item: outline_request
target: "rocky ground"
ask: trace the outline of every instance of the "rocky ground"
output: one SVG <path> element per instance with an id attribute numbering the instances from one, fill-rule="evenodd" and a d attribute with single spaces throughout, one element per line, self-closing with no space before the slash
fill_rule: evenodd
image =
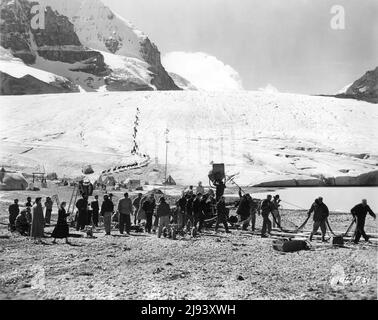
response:
<path id="1" fill-rule="evenodd" d="M 94 240 L 72 230 L 71 246 L 62 241 L 54 246 L 49 236 L 53 228 L 47 228 L 43 245 L 37 245 L 31 240 L 8 232 L 6 225 L 0 225 L 0 299 L 189 299 L 373 299 L 377 299 L 377 246 L 373 244 L 347 245 L 343 248 L 335 248 L 314 240 L 312 250 L 285 254 L 272 250 L 272 239 L 263 239 L 249 231 L 232 230 L 231 234 L 206 230 L 203 235 L 193 239 L 188 236 L 177 240 L 159 239 L 154 235 L 133 232 L 131 236 L 121 236 L 115 229 L 107 238 L 101 228 L 94 234 Z M 6 208 L 15 196 L 25 203 L 27 192 L 7 192 L 0 195 L 0 223 L 7 223 Z M 330 218 L 334 230 L 345 230 L 350 222 L 350 215 L 334 214 Z M 283 214 L 298 225 L 303 221 L 304 212 L 286 210 Z M 377 233 L 377 224 L 368 218 L 368 232 Z M 60 199 L 69 199 L 69 189 L 60 189 Z M 46 190 L 38 193 L 44 196 L 55 190 Z M 260 218 L 257 227 L 261 226 Z"/>

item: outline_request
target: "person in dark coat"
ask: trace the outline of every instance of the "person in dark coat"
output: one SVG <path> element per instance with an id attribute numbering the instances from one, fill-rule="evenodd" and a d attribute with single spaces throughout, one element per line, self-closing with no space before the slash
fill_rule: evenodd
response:
<path id="1" fill-rule="evenodd" d="M 230 233 L 228 226 L 227 219 L 227 214 L 228 212 L 226 207 L 225 198 L 222 196 L 218 202 L 216 206 L 217 214 L 217 220 L 215 228 L 216 233 L 220 224 L 222 223 L 223 224 L 226 231 L 226 233 Z"/>
<path id="2" fill-rule="evenodd" d="M 112 215 L 114 211 L 114 205 L 112 201 L 110 199 L 108 195 L 104 195 L 104 200 L 101 206 L 101 215 L 103 216 L 104 220 L 104 224 L 106 235 L 111 235 L 111 221 Z"/>
<path id="3" fill-rule="evenodd" d="M 10 205 L 8 209 L 9 215 L 9 223 L 10 231 L 12 232 L 16 231 L 16 227 L 15 224 L 18 214 L 19 216 L 20 211 L 19 204 L 18 205 L 19 200 L 17 199 L 15 199 L 13 204 Z"/>
<path id="4" fill-rule="evenodd" d="M 201 194 L 197 194 L 197 195 L 193 202 L 193 209 L 194 223 L 194 227 L 196 227 L 199 232 L 202 230 L 204 218 L 203 215 L 203 207 L 202 196 Z M 197 226 L 198 224 L 198 228 Z"/>
<path id="5" fill-rule="evenodd" d="M 178 219 L 179 228 L 183 228 L 186 222 L 186 205 L 187 201 L 185 193 L 183 192 L 181 197 L 178 201 L 177 203 L 178 211 Z"/>
<path id="6" fill-rule="evenodd" d="M 137 197 L 137 198 L 134 199 L 132 204 L 135 209 L 134 212 L 134 225 L 137 225 L 137 222 L 140 223 L 141 221 L 137 219 L 138 214 L 137 214 L 141 206 L 141 201 L 143 196 L 142 193 L 139 193 Z"/>
<path id="7" fill-rule="evenodd" d="M 185 209 L 186 214 L 187 218 L 187 225 L 191 224 L 192 227 L 194 224 L 193 207 L 193 202 L 195 199 L 196 198 L 195 195 L 187 195 L 187 199 Z"/>
<path id="8" fill-rule="evenodd" d="M 272 203 L 272 196 L 268 195 L 266 199 L 262 202 L 260 210 L 261 210 L 261 214 L 263 218 L 263 224 L 262 228 L 261 237 L 265 238 L 267 235 L 266 233 L 270 234 L 271 232 L 272 227 L 272 223 L 269 218 L 270 213 L 273 213 L 274 207 Z"/>
<path id="9" fill-rule="evenodd" d="M 368 213 L 374 218 L 375 221 L 376 217 L 376 216 L 374 212 L 373 212 L 368 204 L 366 199 L 363 199 L 362 202 L 351 209 L 351 212 L 353 216 L 356 220 L 357 225 L 356 230 L 354 241 L 355 244 L 358 244 L 360 240 L 361 236 L 363 236 L 365 240 L 365 241 L 369 241 L 370 237 L 366 234 L 364 229 L 366 217 Z"/>
<path id="10" fill-rule="evenodd" d="M 45 225 L 50 225 L 51 221 L 51 217 L 53 208 L 53 202 L 51 198 L 49 197 L 47 197 L 44 206 L 45 204 Z"/>
<path id="11" fill-rule="evenodd" d="M 81 199 L 78 200 L 76 204 L 76 208 L 78 209 L 78 216 L 76 228 L 77 231 L 82 230 L 84 230 L 86 225 L 87 225 L 88 220 L 87 216 L 88 204 L 87 196 L 84 194 L 83 194 Z"/>
<path id="12" fill-rule="evenodd" d="M 242 230 L 247 230 L 249 223 L 248 218 L 250 217 L 251 209 L 251 205 L 252 199 L 250 195 L 248 194 L 242 195 L 242 191 L 239 187 L 239 194 L 240 200 L 236 214 L 240 216 L 240 220 L 242 221 L 246 221 L 247 222 L 244 222 L 242 226 Z"/>
<path id="13" fill-rule="evenodd" d="M 329 214 L 329 210 L 327 206 L 323 203 L 323 199 L 324 198 L 320 197 L 319 198 L 315 200 L 315 201 L 308 212 L 309 217 L 312 213 L 314 213 L 313 218 L 314 223 L 312 232 L 309 240 L 312 241 L 313 237 L 317 232 L 319 228 L 320 227 L 322 234 L 322 241 L 326 243 L 325 237 L 327 229 L 326 225 Z"/>
<path id="14" fill-rule="evenodd" d="M 221 180 L 216 180 L 214 181 L 214 185 L 216 188 L 216 201 L 218 202 L 220 198 L 224 195 L 224 190 L 225 192 L 226 186 L 225 179 Z"/>
<path id="15" fill-rule="evenodd" d="M 36 241 L 39 243 L 41 243 L 44 236 L 44 229 L 45 223 L 42 204 L 41 203 L 42 198 L 38 197 L 35 201 L 35 204 L 32 209 L 32 219 L 30 236 Z"/>
<path id="16" fill-rule="evenodd" d="M 56 239 L 65 239 L 67 244 L 69 244 L 69 239 L 68 241 L 69 233 L 69 227 L 67 223 L 67 218 L 70 214 L 66 212 L 65 208 L 66 206 L 66 202 L 62 202 L 58 212 L 58 219 L 57 224 L 54 229 L 52 233 L 51 237 L 55 239 L 53 241 L 54 245 L 56 243 Z"/>
<path id="17" fill-rule="evenodd" d="M 17 218 L 15 222 L 15 227 L 17 232 L 18 232 L 23 236 L 28 236 L 30 232 L 30 223 L 28 222 L 27 213 L 27 209 L 25 209 L 21 211 Z"/>
<path id="18" fill-rule="evenodd" d="M 32 202 L 32 198 L 31 197 L 27 197 L 27 202 L 25 203 L 25 207 L 27 207 L 32 208 L 33 206 Z"/>
<path id="19" fill-rule="evenodd" d="M 168 227 L 170 220 L 171 212 L 169 204 L 166 201 L 164 197 L 162 197 L 159 202 L 160 202 L 158 206 L 157 207 L 157 217 L 159 218 L 158 237 L 159 239 L 161 236 L 163 228 Z"/>
<path id="20" fill-rule="evenodd" d="M 92 220 L 95 227 L 98 227 L 99 217 L 99 208 L 98 195 L 96 195 L 94 201 L 91 202 L 92 214 Z"/>
<path id="21" fill-rule="evenodd" d="M 142 208 L 144 211 L 146 216 L 146 220 L 147 222 L 145 228 L 146 232 L 151 233 L 152 225 L 152 219 L 156 205 L 155 199 L 153 194 L 151 194 L 143 204 Z"/>

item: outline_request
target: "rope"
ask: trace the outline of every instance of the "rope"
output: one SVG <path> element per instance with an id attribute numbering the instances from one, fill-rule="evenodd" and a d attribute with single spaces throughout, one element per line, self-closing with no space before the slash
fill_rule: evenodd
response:
<path id="1" fill-rule="evenodd" d="M 333 237 L 334 236 L 335 238 L 336 235 L 333 231 L 329 223 L 328 219 L 326 219 L 326 223 L 329 230 Z"/>

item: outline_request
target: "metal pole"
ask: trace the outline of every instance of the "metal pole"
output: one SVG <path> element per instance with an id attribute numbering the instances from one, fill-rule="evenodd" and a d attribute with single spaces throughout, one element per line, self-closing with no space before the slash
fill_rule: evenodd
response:
<path id="1" fill-rule="evenodd" d="M 168 146 L 169 142 L 168 137 L 169 130 L 167 128 L 166 133 L 166 153 L 165 170 L 165 179 L 164 181 L 165 185 L 167 181 L 167 177 L 168 163 Z"/>

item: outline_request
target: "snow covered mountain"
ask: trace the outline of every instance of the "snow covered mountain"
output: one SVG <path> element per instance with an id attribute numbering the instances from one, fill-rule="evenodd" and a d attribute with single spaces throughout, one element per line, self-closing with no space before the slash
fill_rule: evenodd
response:
<path id="1" fill-rule="evenodd" d="M 1 34 L 1 46 L 8 51 L 6 60 L 9 64 L 16 61 L 12 58 L 20 58 L 25 66 L 23 70 L 28 72 L 32 68 L 41 70 L 55 75 L 65 83 L 65 87 L 59 92 L 94 91 L 164 90 L 175 90 L 179 89 L 161 64 L 160 53 L 155 45 L 141 32 L 137 30 L 127 21 L 115 14 L 98 0 L 46 0 L 42 2 L 46 4 L 45 17 L 45 29 L 31 29 L 31 21 L 33 17 L 31 10 L 36 1 L 18 0 L 1 0 L 0 6 L 1 12 L 0 30 Z M 8 80 L 7 88 L 2 94 L 18 94 L 17 87 L 12 93 L 12 84 L 23 79 L 12 76 L 1 69 L 3 82 Z M 45 93 L 45 85 L 38 93 Z M 23 93 L 37 93 L 29 92 L 26 86 Z M 17 68 L 22 69 L 18 60 Z M 41 81 L 38 76 L 34 82 Z M 9 59 L 9 53 L 14 57 Z M 13 82 L 8 82 L 11 76 Z"/>
<path id="2" fill-rule="evenodd" d="M 91 164 L 98 175 L 104 170 L 122 165 L 134 144 L 133 138 L 135 114 L 139 114 L 139 121 L 137 141 L 140 151 L 151 158 L 152 162 L 138 177 L 153 183 L 155 178 L 161 183 L 161 176 L 153 178 L 159 171 L 164 173 L 166 129 L 169 128 L 168 171 L 178 184 L 193 184 L 199 181 L 207 182 L 207 176 L 212 161 L 225 163 L 228 174 L 240 173 L 236 181 L 242 185 L 256 184 L 268 181 L 284 180 L 317 182 L 327 178 L 350 183 L 352 177 L 376 171 L 378 164 L 378 110 L 375 105 L 357 100 L 275 93 L 235 91 L 231 92 L 170 91 L 166 92 L 119 92 L 26 96 L 22 97 L 0 96 L 0 164 L 24 170 L 43 165 L 47 171 L 74 177 L 81 174 L 82 165 Z"/>
<path id="3" fill-rule="evenodd" d="M 378 103 L 378 66 L 375 69 L 367 72 L 360 78 L 353 83 L 347 86 L 338 93 L 338 96 L 343 97 L 350 98 L 354 98 L 359 100 L 363 100 L 371 102 Z"/>

